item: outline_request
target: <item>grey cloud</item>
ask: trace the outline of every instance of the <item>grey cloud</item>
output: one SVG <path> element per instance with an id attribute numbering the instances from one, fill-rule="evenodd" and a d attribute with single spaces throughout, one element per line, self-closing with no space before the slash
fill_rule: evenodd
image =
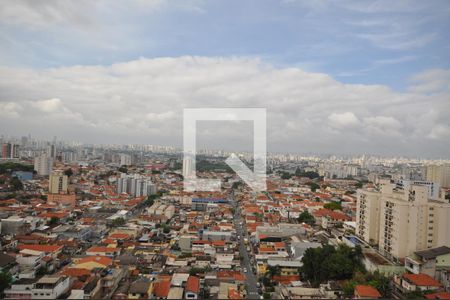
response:
<path id="1" fill-rule="evenodd" d="M 311 73 L 295 68 L 277 68 L 258 59 L 186 56 L 174 58 L 141 59 L 109 66 L 81 66 L 39 70 L 0 67 L 0 76 L 5 79 L 0 82 L 0 127 L 8 133 L 17 134 L 32 133 L 49 136 L 57 135 L 89 142 L 104 143 L 144 143 L 182 145 L 182 109 L 189 107 L 266 107 L 268 114 L 268 147 L 270 151 L 380 153 L 431 156 L 448 156 L 449 141 L 442 138 L 448 135 L 450 109 L 448 103 L 449 91 L 428 95 L 415 91 L 400 93 L 381 85 L 342 84 L 326 74 Z M 229 131 L 222 125 L 218 134 L 211 134 L 211 129 L 205 131 L 212 147 L 218 148 L 229 145 L 230 140 L 236 144 L 237 151 L 243 145 L 249 145 L 245 135 L 236 134 L 236 128 L 231 126 Z"/>

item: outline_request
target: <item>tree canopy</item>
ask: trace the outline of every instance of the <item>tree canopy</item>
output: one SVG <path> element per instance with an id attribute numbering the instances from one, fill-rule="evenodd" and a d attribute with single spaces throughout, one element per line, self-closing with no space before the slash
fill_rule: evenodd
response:
<path id="1" fill-rule="evenodd" d="M 311 225 L 313 225 L 315 223 L 315 219 L 313 215 L 312 215 L 307 211 L 303 211 L 299 216 L 298 221 L 301 223 L 305 223 Z"/>
<path id="2" fill-rule="evenodd" d="M 320 189 L 320 187 L 317 183 L 313 182 L 310 182 L 306 184 L 309 185 L 312 192 L 314 192 L 318 189 Z"/>
<path id="3" fill-rule="evenodd" d="M 9 273 L 1 272 L 0 273 L 0 294 L 8 287 L 12 280 L 12 278 L 10 274 Z"/>
<path id="4" fill-rule="evenodd" d="M 32 172 L 34 168 L 33 165 L 30 165 L 13 162 L 6 162 L 0 164 L 0 174 L 3 174 L 15 171 L 27 171 Z"/>
<path id="5" fill-rule="evenodd" d="M 329 202 L 331 203 L 326 203 L 324 206 L 324 208 L 329 209 L 334 211 L 335 210 L 340 210 L 342 209 L 342 205 L 338 202 Z"/>
<path id="6" fill-rule="evenodd" d="M 114 219 L 112 223 L 113 226 L 118 227 L 116 226 L 121 226 L 125 224 L 125 219 L 120 217 L 115 219 Z"/>
<path id="7" fill-rule="evenodd" d="M 68 176 L 69 177 L 71 177 L 73 175 L 73 171 L 70 167 L 68 170 L 67 168 L 64 172 L 64 174 Z"/>
<path id="8" fill-rule="evenodd" d="M 361 260 L 362 256 L 362 252 L 361 247 L 357 246 L 355 248 L 351 248 L 345 245 L 341 245 L 336 248 L 330 245 L 326 245 L 316 248 L 308 248 L 305 253 L 302 259 L 303 265 L 300 269 L 304 278 L 310 280 L 312 284 L 316 286 L 323 282 L 330 280 L 336 280 L 349 279 L 353 277 L 354 272 L 364 270 Z"/>
<path id="9" fill-rule="evenodd" d="M 10 181 L 10 186 L 12 191 L 16 191 L 23 190 L 23 184 L 19 178 L 17 177 L 12 177 Z"/>

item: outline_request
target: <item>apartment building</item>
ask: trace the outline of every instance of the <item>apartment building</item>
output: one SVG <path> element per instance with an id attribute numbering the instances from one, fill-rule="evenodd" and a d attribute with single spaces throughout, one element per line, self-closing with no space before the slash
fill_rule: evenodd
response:
<path id="1" fill-rule="evenodd" d="M 381 185 L 381 190 L 370 189 L 358 190 L 356 228 L 356 234 L 369 243 L 376 245 L 383 254 L 395 260 L 402 259 L 416 251 L 450 244 L 450 209 L 450 203 L 443 198 L 433 199 L 428 198 L 429 187 L 422 185 L 412 185 L 405 189 L 396 189 L 394 184 L 386 183 Z"/>
<path id="2" fill-rule="evenodd" d="M 61 172 L 53 172 L 49 177 L 49 193 L 54 194 L 66 194 L 68 189 L 68 176 L 64 174 Z"/>
<path id="3" fill-rule="evenodd" d="M 34 169 L 37 173 L 38 175 L 43 176 L 48 176 L 50 173 L 52 169 L 53 165 L 53 159 L 49 157 L 45 154 L 42 154 L 34 159 Z"/>
<path id="4" fill-rule="evenodd" d="M 450 165 L 430 165 L 426 167 L 426 180 L 429 181 L 438 183 L 441 186 L 446 188 L 450 188 Z"/>
<path id="5" fill-rule="evenodd" d="M 137 174 L 128 175 L 123 172 L 120 177 L 117 181 L 117 191 L 119 194 L 126 193 L 136 197 L 142 196 L 146 196 L 156 194 L 157 188 L 155 184 L 148 178 L 144 176 Z"/>
<path id="6" fill-rule="evenodd" d="M 1 156 L 2 154 L 2 159 L 11 159 L 18 158 L 19 156 L 19 145 L 15 144 L 8 143 L 4 143 L 2 146 L 2 151 Z"/>
<path id="7" fill-rule="evenodd" d="M 367 242 L 372 245 L 379 244 L 380 225 L 381 195 L 377 190 L 373 189 L 367 189 L 365 190 L 358 190 L 357 199 L 357 208 L 356 221 L 357 225 L 356 230 L 356 234 L 362 238 Z"/>

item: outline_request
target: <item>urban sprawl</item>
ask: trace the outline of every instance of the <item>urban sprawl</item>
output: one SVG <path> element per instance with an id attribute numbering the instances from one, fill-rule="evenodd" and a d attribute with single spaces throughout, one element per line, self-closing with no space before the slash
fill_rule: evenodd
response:
<path id="1" fill-rule="evenodd" d="M 365 155 L 343 157 L 330 155 L 267 154 L 267 192 L 254 192 L 224 162 L 230 153 L 223 151 L 199 151 L 194 167 L 191 160 L 183 158 L 182 150 L 171 147 L 143 145 L 88 145 L 57 140 L 47 141 L 34 138 L 2 136 L 0 168 L 0 294 L 3 299 L 309 299 L 368 299 L 385 298 L 408 299 L 450 299 L 450 161 L 406 158 L 390 158 Z M 194 169 L 199 178 L 220 179 L 221 191 L 213 192 L 202 191 L 186 192 L 183 188 L 184 171 Z M 252 153 L 238 153 L 239 157 L 252 167 Z"/>

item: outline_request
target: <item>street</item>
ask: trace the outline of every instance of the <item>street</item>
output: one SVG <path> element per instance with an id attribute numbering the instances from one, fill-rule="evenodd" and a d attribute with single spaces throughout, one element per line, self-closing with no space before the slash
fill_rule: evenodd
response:
<path id="1" fill-rule="evenodd" d="M 256 276 L 254 275 L 252 265 L 250 261 L 250 256 L 246 248 L 244 241 L 246 230 L 243 229 L 245 225 L 241 225 L 242 217 L 239 205 L 235 202 L 233 197 L 233 206 L 235 210 L 234 217 L 235 226 L 238 240 L 239 244 L 239 250 L 240 254 L 243 258 L 241 262 L 242 264 L 242 268 L 247 270 L 245 271 L 246 281 L 247 299 L 259 299 L 260 297 L 258 293 L 258 289 L 257 284 L 258 281 Z"/>

